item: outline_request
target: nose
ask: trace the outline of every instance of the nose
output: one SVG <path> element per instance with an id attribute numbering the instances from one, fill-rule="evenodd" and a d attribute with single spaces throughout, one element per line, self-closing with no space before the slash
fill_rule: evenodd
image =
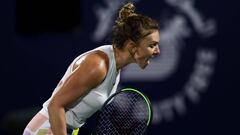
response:
<path id="1" fill-rule="evenodd" d="M 155 56 L 160 54 L 160 49 L 158 45 L 157 45 L 154 50 L 153 55 Z"/>

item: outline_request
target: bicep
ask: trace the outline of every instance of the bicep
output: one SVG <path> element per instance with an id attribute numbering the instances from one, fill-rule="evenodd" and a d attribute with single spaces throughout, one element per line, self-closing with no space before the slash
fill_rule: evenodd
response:
<path id="1" fill-rule="evenodd" d="M 74 71 L 63 84 L 60 88 L 58 92 L 53 96 L 52 101 L 56 103 L 56 104 L 60 106 L 64 106 L 64 107 L 72 103 L 78 99 L 79 98 L 87 94 L 90 90 L 98 85 L 102 82 L 105 77 L 106 73 L 106 69 L 103 63 L 103 66 L 100 60 L 100 62 L 96 60 L 92 61 L 90 59 L 90 62 L 86 60 L 77 67 Z"/>

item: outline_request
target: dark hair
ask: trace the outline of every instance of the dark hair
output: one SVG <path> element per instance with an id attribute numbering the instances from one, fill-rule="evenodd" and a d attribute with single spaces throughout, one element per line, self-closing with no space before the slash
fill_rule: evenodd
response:
<path id="1" fill-rule="evenodd" d="M 150 34 L 155 30 L 157 30 L 159 29 L 158 22 L 155 20 L 151 19 L 151 18 L 140 14 L 136 14 L 135 11 L 135 7 L 132 3 L 128 3 L 124 5 L 119 12 L 119 16 L 115 23 L 115 24 L 113 27 L 113 44 L 116 45 L 117 48 L 122 49 L 124 46 L 125 41 L 130 40 L 131 40 L 137 44 L 138 44 L 140 40 Z"/>

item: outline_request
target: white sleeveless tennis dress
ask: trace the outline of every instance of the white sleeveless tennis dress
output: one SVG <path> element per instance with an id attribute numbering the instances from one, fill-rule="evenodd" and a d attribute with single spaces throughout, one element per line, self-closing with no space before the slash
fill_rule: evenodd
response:
<path id="1" fill-rule="evenodd" d="M 93 50 L 87 52 L 75 58 L 68 68 L 63 77 L 61 80 L 64 83 L 67 79 L 72 73 L 73 71 L 73 67 L 76 62 L 79 62 L 80 58 L 85 55 L 94 51 L 99 50 L 103 52 L 108 55 L 109 61 L 109 66 L 107 74 L 103 82 L 98 86 L 90 91 L 86 96 L 82 97 L 79 98 L 76 102 L 65 108 L 65 114 L 67 126 L 74 129 L 82 126 L 86 120 L 88 118 L 98 110 L 100 109 L 109 96 L 116 92 L 118 83 L 119 83 L 120 77 L 120 72 L 118 72 L 116 68 L 116 64 L 114 55 L 113 46 L 111 45 L 105 45 L 97 48 Z M 56 87 L 52 94 L 52 95 L 43 105 L 43 109 L 39 112 L 46 117 L 49 118 L 48 112 L 48 108 L 47 108 L 51 99 L 55 93 L 59 90 L 59 87 Z M 45 123 L 38 128 L 50 128 L 50 125 L 48 119 Z M 38 131 L 34 131 L 35 134 Z"/>

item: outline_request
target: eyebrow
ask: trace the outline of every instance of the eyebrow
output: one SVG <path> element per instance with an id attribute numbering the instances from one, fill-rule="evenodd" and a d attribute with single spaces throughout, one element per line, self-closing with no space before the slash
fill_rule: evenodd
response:
<path id="1" fill-rule="evenodd" d="M 150 41 L 149 44 L 159 44 L 159 42 L 155 41 Z"/>

